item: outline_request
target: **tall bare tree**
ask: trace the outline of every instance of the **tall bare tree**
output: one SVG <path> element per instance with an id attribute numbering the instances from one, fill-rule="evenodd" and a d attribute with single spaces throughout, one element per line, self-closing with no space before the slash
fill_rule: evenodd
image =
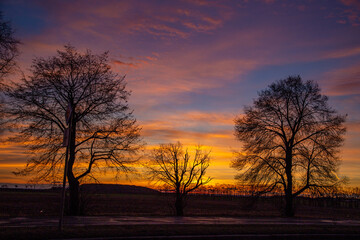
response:
<path id="1" fill-rule="evenodd" d="M 16 58 L 19 54 L 18 47 L 20 43 L 14 36 L 14 31 L 11 26 L 10 22 L 4 21 L 1 11 L 0 14 L 0 90 L 2 90 L 5 83 L 6 85 L 5 79 L 9 74 L 13 73 L 16 66 Z M 2 133 L 5 128 L 6 118 L 3 111 L 3 96 L 4 95 L 0 94 L 0 133 Z"/>
<path id="2" fill-rule="evenodd" d="M 18 46 L 21 43 L 14 36 L 14 32 L 10 24 L 10 22 L 6 21 L 3 20 L 2 14 L 0 11 L 0 81 L 3 81 L 6 76 L 13 71 L 13 70 L 16 65 L 16 63 L 15 58 L 19 55 Z"/>
<path id="3" fill-rule="evenodd" d="M 24 79 L 19 83 L 5 89 L 8 101 L 7 112 L 17 122 L 18 133 L 12 140 L 25 145 L 33 155 L 26 167 L 17 174 L 34 174 L 34 181 L 48 181 L 60 176 L 64 166 L 65 150 L 62 146 L 63 138 L 63 133 L 67 131 L 65 116 L 67 110 L 70 106 L 72 110 L 72 117 L 69 124 L 70 128 L 69 156 L 67 176 L 70 190 L 70 214 L 75 215 L 79 213 L 79 184 L 81 180 L 88 178 L 95 177 L 94 172 L 102 172 L 108 169 L 119 174 L 122 170 L 126 171 L 130 169 L 128 164 L 135 160 L 134 156 L 141 146 L 139 131 L 136 121 L 128 107 L 127 100 L 130 94 L 125 88 L 125 79 L 112 72 L 108 63 L 108 54 L 94 55 L 88 49 L 85 53 L 81 53 L 71 46 L 65 46 L 64 51 L 58 51 L 56 56 L 47 59 L 41 58 L 35 59 L 31 68 L 32 74 L 28 79 Z"/>
<path id="4" fill-rule="evenodd" d="M 210 153 L 203 151 L 201 146 L 196 147 L 194 155 L 192 159 L 187 148 L 184 152 L 182 144 L 179 142 L 175 144 L 164 144 L 154 150 L 150 156 L 150 160 L 146 165 L 150 179 L 164 184 L 175 192 L 175 207 L 177 216 L 183 216 L 184 202 L 188 193 L 210 182 L 211 178 L 205 176 L 207 168 L 209 167 L 210 157 Z"/>
<path id="5" fill-rule="evenodd" d="M 328 105 L 328 98 L 320 93 L 318 85 L 312 81 L 303 82 L 299 75 L 272 83 L 268 88 L 260 92 L 252 107 L 245 107 L 245 114 L 235 119 L 235 134 L 238 139 L 243 142 L 243 149 L 232 163 L 232 167 L 240 171 L 236 178 L 248 184 L 254 185 L 266 192 L 280 188 L 284 192 L 286 205 L 284 209 L 286 216 L 294 216 L 293 199 L 306 190 L 323 189 L 333 187 L 340 182 L 337 173 L 339 163 L 338 151 L 343 142 L 345 116 L 340 115 Z"/>

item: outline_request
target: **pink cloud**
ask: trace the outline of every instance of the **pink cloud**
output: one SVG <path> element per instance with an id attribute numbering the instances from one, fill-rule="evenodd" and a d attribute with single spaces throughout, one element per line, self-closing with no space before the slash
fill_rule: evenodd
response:
<path id="1" fill-rule="evenodd" d="M 333 70 L 324 74 L 322 80 L 326 94 L 336 96 L 347 95 L 360 94 L 360 72 L 359 63 L 346 67 Z"/>
<path id="2" fill-rule="evenodd" d="M 159 124 L 155 127 L 151 127 L 145 123 L 143 123 L 142 127 L 142 136 L 146 137 L 150 143 L 155 141 L 156 142 L 163 143 L 174 142 L 179 141 L 187 145 L 196 145 L 198 144 L 216 147 L 221 147 L 228 148 L 230 152 L 232 146 L 236 145 L 236 140 L 233 135 L 232 131 L 225 131 L 201 132 L 197 132 L 188 130 L 184 130 L 173 128 L 168 128 Z M 156 136 L 156 139 L 153 138 Z"/>
<path id="3" fill-rule="evenodd" d="M 346 24 L 347 23 L 346 20 L 340 19 L 342 20 L 338 20 L 335 22 L 342 24 Z"/>
<path id="4" fill-rule="evenodd" d="M 205 6 L 214 5 L 212 4 L 216 3 L 216 1 L 202 0 L 188 0 L 189 2 L 196 5 Z"/>
<path id="5" fill-rule="evenodd" d="M 50 4 L 42 4 L 56 20 L 61 22 L 61 26 L 65 29 L 81 30 L 95 35 L 98 33 L 102 35 L 104 31 L 117 29 L 124 33 L 132 34 L 143 33 L 147 33 L 154 36 L 165 37 L 174 37 L 187 38 L 193 31 L 200 32 L 212 30 L 220 27 L 224 17 L 220 12 L 213 16 L 205 14 L 207 13 L 195 10 L 188 5 L 177 2 L 172 2 L 172 5 L 166 4 L 154 4 L 145 1 L 140 5 L 131 4 L 130 2 L 113 2 L 111 1 L 92 4 L 88 4 L 78 0 L 76 3 L 53 2 Z M 188 22 L 187 28 L 183 28 L 183 22 Z M 205 5 L 199 5 L 197 8 L 205 7 Z"/>
<path id="6" fill-rule="evenodd" d="M 300 5 L 296 7 L 298 8 L 297 9 L 300 11 L 305 11 L 306 7 L 305 5 Z"/>
<path id="7" fill-rule="evenodd" d="M 360 26 L 360 2 L 357 0 L 341 0 L 341 1 L 344 5 L 348 7 L 348 9 L 343 10 L 343 15 L 348 19 L 349 23 L 353 26 Z"/>
<path id="8" fill-rule="evenodd" d="M 137 65 L 132 63 L 126 63 L 119 60 L 114 60 L 111 62 L 117 65 L 121 65 L 122 66 L 123 65 L 135 68 L 137 68 Z"/>
<path id="9" fill-rule="evenodd" d="M 360 9 L 360 2 L 357 0 L 341 0 L 342 3 L 347 6 L 352 7 L 359 9 Z"/>
<path id="10" fill-rule="evenodd" d="M 206 122 L 207 124 L 216 125 L 225 125 L 233 127 L 234 123 L 235 114 L 227 113 L 211 112 L 191 111 L 183 114 L 182 115 L 185 119 L 189 119 L 189 121 L 194 122 L 192 121 L 202 122 Z M 180 115 L 175 115 L 178 116 Z"/>
<path id="11" fill-rule="evenodd" d="M 264 3 L 268 4 L 272 4 L 276 2 L 276 0 L 263 0 Z"/>
<path id="12" fill-rule="evenodd" d="M 323 58 L 327 59 L 332 58 L 342 58 L 356 55 L 360 55 L 360 46 L 354 46 L 356 47 L 346 48 L 339 49 L 333 50 L 328 52 L 323 55 Z"/>
<path id="13" fill-rule="evenodd" d="M 196 144 L 196 142 L 212 146 L 221 146 L 230 147 L 234 145 L 235 138 L 233 134 L 233 129 L 235 114 L 230 112 L 215 112 L 193 111 L 174 111 L 176 110 L 170 112 L 157 114 L 152 115 L 153 119 L 140 121 L 142 126 L 143 126 L 142 133 L 145 137 L 152 139 L 153 138 L 167 142 L 171 142 L 179 140 L 184 141 L 187 143 Z M 203 128 L 202 132 L 195 130 L 195 129 Z M 204 128 L 206 125 L 206 131 Z"/>
<path id="14" fill-rule="evenodd" d="M 238 81 L 240 76 L 255 68 L 256 63 L 251 60 L 231 59 L 215 59 L 206 61 L 206 55 L 198 55 L 189 53 L 175 58 L 169 57 L 144 65 L 136 72 L 129 73 L 129 85 L 132 89 L 136 89 L 137 94 L 145 96 L 151 95 L 156 96 L 166 95 L 171 96 L 175 93 L 194 92 L 206 89 L 212 89 L 223 86 L 225 84 L 234 81 Z M 222 81 L 217 80 L 222 78 Z"/>

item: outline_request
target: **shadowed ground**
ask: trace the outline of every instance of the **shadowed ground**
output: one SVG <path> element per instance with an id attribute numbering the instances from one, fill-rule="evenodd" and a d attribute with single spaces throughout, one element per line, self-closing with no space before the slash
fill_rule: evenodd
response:
<path id="1" fill-rule="evenodd" d="M 82 193 L 82 214 L 88 216 L 136 216 L 140 217 L 167 216 L 171 216 L 175 213 L 173 196 L 169 194 L 163 194 L 157 193 L 153 194 L 115 193 L 99 193 L 95 191 Z M 259 198 L 224 196 L 194 195 L 188 197 L 186 204 L 185 213 L 186 216 L 211 217 L 236 217 L 251 218 L 255 217 L 259 218 L 264 217 L 281 217 L 281 210 L 283 203 L 282 198 Z M 56 191 L 12 191 L 0 190 L 0 217 L 58 216 L 60 207 L 60 192 Z M 306 199 L 299 198 L 296 202 L 296 217 L 309 218 L 319 218 L 345 220 L 360 220 L 360 199 Z"/>
<path id="2" fill-rule="evenodd" d="M 360 212 L 358 200 L 330 199 L 299 199 L 296 218 L 281 218 L 282 199 L 278 198 L 251 198 L 224 196 L 189 196 L 185 210 L 186 217 L 172 217 L 173 212 L 172 205 L 173 198 L 170 194 L 98 193 L 83 193 L 84 214 L 88 216 L 72 217 L 66 216 L 64 222 L 64 232 L 58 232 L 59 198 L 59 192 L 53 191 L 1 191 L 0 198 L 0 239 L 64 239 L 68 238 L 127 239 L 168 239 L 171 235 L 173 239 L 335 239 L 360 239 Z"/>
<path id="3" fill-rule="evenodd" d="M 293 225 L 306 226 L 304 225 L 315 226 L 356 226 L 360 227 L 360 220 L 342 220 L 320 219 L 287 218 L 244 218 L 222 217 L 129 217 L 121 216 L 117 217 L 113 216 L 111 217 L 103 216 L 71 217 L 69 216 L 64 218 L 64 225 L 71 226 L 106 226 L 129 225 L 218 225 Z M 42 227 L 51 226 L 55 227 L 58 226 L 58 217 L 19 217 L 15 218 L 0 218 L 0 227 Z"/>
<path id="4" fill-rule="evenodd" d="M 168 218 L 142 218 L 136 217 L 128 219 L 130 222 L 123 223 L 124 218 L 111 218 L 87 217 L 83 218 L 66 218 L 63 232 L 58 231 L 56 219 L 34 219 L 30 220 L 22 219 L 22 223 L 28 222 L 33 225 L 26 226 L 26 224 L 21 224 L 13 227 L 1 225 L 0 236 L 1 239 L 360 239 L 360 228 L 358 222 L 351 222 L 349 226 L 344 222 L 338 222 L 321 220 L 317 221 L 298 220 L 276 219 L 272 220 L 264 219 L 223 219 L 215 218 L 205 222 L 206 218 L 188 218 L 184 219 Z M 42 221 L 51 226 L 40 226 Z M 102 224 L 106 225 L 90 225 L 93 224 Z M 230 224 L 233 221 L 238 224 Z M 96 222 L 101 219 L 103 222 Z M 36 222 L 37 227 L 33 226 Z M 18 219 L 15 223 L 19 223 Z"/>

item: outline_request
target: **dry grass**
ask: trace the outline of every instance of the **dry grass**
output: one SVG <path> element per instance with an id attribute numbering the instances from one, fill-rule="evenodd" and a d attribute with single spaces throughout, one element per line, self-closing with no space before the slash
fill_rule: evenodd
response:
<path id="1" fill-rule="evenodd" d="M 82 198 L 84 215 L 107 216 L 115 215 L 120 216 L 170 216 L 174 214 L 173 203 L 173 197 L 168 194 L 93 194 L 83 194 Z M 188 197 L 184 215 L 191 216 L 220 216 L 243 217 L 277 217 L 281 216 L 282 199 L 276 198 L 258 198 L 258 199 L 239 197 L 193 195 Z M 6 191 L 2 190 L 0 193 L 0 207 L 1 211 L 0 216 L 5 217 L 34 216 L 56 216 L 59 214 L 60 198 L 60 192 L 48 191 Z M 310 201 L 305 202 L 299 199 L 296 208 L 296 217 L 313 218 L 348 219 L 360 219 L 360 208 L 356 207 L 351 207 L 341 204 L 337 206 L 320 206 L 318 202 Z"/>

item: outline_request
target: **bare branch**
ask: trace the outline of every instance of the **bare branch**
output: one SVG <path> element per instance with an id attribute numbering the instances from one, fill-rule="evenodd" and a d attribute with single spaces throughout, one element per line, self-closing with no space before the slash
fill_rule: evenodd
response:
<path id="1" fill-rule="evenodd" d="M 235 119 L 235 136 L 244 143 L 242 154 L 237 154 L 236 159 L 232 162 L 232 166 L 241 172 L 236 178 L 246 184 L 259 186 L 267 191 L 272 191 L 281 183 L 287 204 L 286 211 L 287 216 L 292 214 L 292 199 L 310 188 L 321 188 L 334 186 L 340 182 L 336 174 L 339 163 L 337 155 L 338 149 L 343 143 L 345 117 L 338 114 L 328 106 L 326 96 L 321 95 L 318 85 L 311 81 L 303 82 L 299 76 L 294 76 L 274 83 L 259 93 L 259 98 L 254 101 L 254 106 L 245 108 L 245 116 Z"/>

